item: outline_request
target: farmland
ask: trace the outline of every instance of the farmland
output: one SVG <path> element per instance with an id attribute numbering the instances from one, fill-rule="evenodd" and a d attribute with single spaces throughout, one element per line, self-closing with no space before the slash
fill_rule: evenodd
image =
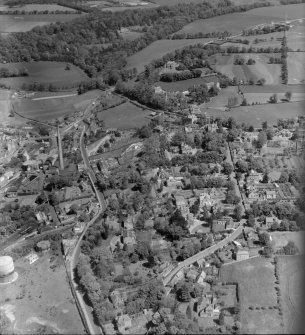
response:
<path id="1" fill-rule="evenodd" d="M 0 82 L 7 85 L 14 89 L 20 89 L 24 83 L 27 84 L 36 82 L 40 83 L 51 84 L 61 87 L 65 85 L 74 86 L 78 85 L 82 81 L 88 78 L 86 74 L 80 69 L 74 65 L 70 64 L 70 70 L 65 70 L 66 66 L 66 63 L 58 62 L 29 62 L 27 63 L 16 63 L 2 64 L 1 67 L 7 68 L 11 70 L 16 69 L 24 69 L 24 68 L 28 70 L 29 76 L 25 77 L 5 78 L 0 78 Z"/>
<path id="2" fill-rule="evenodd" d="M 96 90 L 85 93 L 81 95 L 71 97 L 61 98 L 42 100 L 33 100 L 25 98 L 16 100 L 14 102 L 14 107 L 16 112 L 23 116 L 39 120 L 51 120 L 62 117 L 68 115 L 77 111 L 83 111 L 94 99 L 100 95 L 100 91 Z"/>
<path id="3" fill-rule="evenodd" d="M 289 52 L 287 61 L 288 67 L 288 84 L 294 84 L 305 83 L 305 54 L 302 52 Z"/>
<path id="4" fill-rule="evenodd" d="M 205 38 L 193 39 L 171 40 L 159 40 L 154 42 L 147 47 L 131 56 L 127 58 L 127 63 L 126 68 L 131 68 L 136 67 L 139 73 L 144 70 L 144 66 L 149 63 L 153 60 L 161 57 L 168 53 L 184 47 L 186 46 L 193 45 L 200 43 L 204 44 L 212 39 Z"/>
<path id="5" fill-rule="evenodd" d="M 282 302 L 283 313 L 285 332 L 286 334 L 299 333 L 298 328 L 302 315 L 297 311 L 300 311 L 301 297 L 300 293 L 302 289 L 302 275 L 301 270 L 303 267 L 303 258 L 300 256 L 292 256 L 288 257 L 278 257 L 278 265 L 280 284 L 280 291 L 282 295 L 281 304 Z"/>
<path id="6" fill-rule="evenodd" d="M 98 117 L 105 122 L 106 127 L 109 128 L 128 129 L 133 128 L 140 127 L 146 124 L 150 121 L 148 117 L 151 111 L 148 110 L 144 110 L 136 106 L 129 102 L 127 102 L 118 106 L 99 112 Z"/>
<path id="7" fill-rule="evenodd" d="M 17 259 L 15 267 L 18 274 L 18 279 L 14 283 L 1 287 L 0 310 L 7 316 L 11 323 L 10 328 L 11 332 L 16 334 L 35 333 L 68 333 L 80 334 L 85 332 L 67 281 L 65 270 L 63 264 L 59 265 L 53 270 L 51 268 L 53 262 L 50 261 L 50 256 L 47 254 L 30 266 L 25 259 Z"/>
<path id="8" fill-rule="evenodd" d="M 275 104 L 259 105 L 239 107 L 233 108 L 228 112 L 224 112 L 214 109 L 212 110 L 206 109 L 207 114 L 212 115 L 216 117 L 221 117 L 226 118 L 232 116 L 237 120 L 241 120 L 254 126 L 255 127 L 261 127 L 261 123 L 266 120 L 270 126 L 276 124 L 279 118 L 294 118 L 304 114 L 305 101 L 300 102 L 292 102 L 288 104 Z"/>
<path id="9" fill-rule="evenodd" d="M 35 15 L 1 15 L 0 26 L 0 33 L 21 32 L 29 31 L 36 26 L 43 26 L 51 23 L 58 22 L 66 22 L 74 19 L 80 17 L 80 15 L 86 15 L 84 14 L 50 14 L 46 15 L 40 14 Z"/>
<path id="10" fill-rule="evenodd" d="M 281 320 L 277 306 L 277 298 L 274 286 L 275 277 L 274 274 L 274 266 L 269 260 L 262 258 L 255 258 L 250 260 L 224 266 L 221 269 L 221 280 L 224 282 L 237 282 L 239 287 L 239 295 L 241 307 L 241 322 L 242 326 L 241 333 L 254 333 L 258 334 L 273 333 L 282 333 Z"/>
<path id="11" fill-rule="evenodd" d="M 237 55 L 215 55 L 211 57 L 211 59 L 215 65 L 213 65 L 216 71 L 220 72 L 226 75 L 232 79 L 235 77 L 240 80 L 247 81 L 250 79 L 254 79 L 256 81 L 261 78 L 265 78 L 267 84 L 279 84 L 281 79 L 280 80 L 281 69 L 279 64 L 268 64 L 270 55 L 266 56 L 265 54 L 248 54 L 244 53 L 240 55 L 246 62 L 250 58 L 254 59 L 256 63 L 252 65 L 234 65 L 234 60 Z"/>
<path id="12" fill-rule="evenodd" d="M 0 4 L 0 11 L 17 11 L 15 10 L 27 12 L 36 11 L 40 12 L 41 11 L 63 11 L 76 12 L 76 10 L 71 8 L 66 7 L 56 4 L 29 4 L 25 5 L 12 7 L 6 6 L 1 6 Z"/>

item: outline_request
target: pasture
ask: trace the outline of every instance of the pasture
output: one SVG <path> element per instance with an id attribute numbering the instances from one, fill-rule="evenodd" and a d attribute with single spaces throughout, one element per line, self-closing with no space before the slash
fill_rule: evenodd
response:
<path id="1" fill-rule="evenodd" d="M 289 51 L 287 60 L 288 70 L 288 84 L 300 84 L 300 83 L 304 84 L 305 82 L 305 54 L 302 52 L 290 52 Z"/>
<path id="2" fill-rule="evenodd" d="M 136 106 L 129 102 L 126 102 L 118 106 L 105 110 L 98 113 L 98 118 L 104 121 L 106 127 L 109 128 L 128 129 L 140 127 L 150 122 L 149 115 L 151 111 L 140 108 Z"/>
<path id="3" fill-rule="evenodd" d="M 237 94 L 238 90 L 237 86 L 230 86 L 226 88 L 221 90 L 217 96 L 211 98 L 211 100 L 205 104 L 203 106 L 215 108 L 220 107 L 220 108 L 226 106 L 228 103 L 228 99 L 234 96 L 237 96 L 240 104 L 241 102 L 241 96 Z"/>
<path id="4" fill-rule="evenodd" d="M 284 20 L 287 13 L 288 20 L 304 18 L 304 4 L 296 4 L 298 5 L 274 6 L 253 9 L 249 11 L 241 13 L 235 13 L 218 16 L 213 18 L 197 20 L 183 27 L 178 33 L 195 33 L 204 32 L 204 33 L 229 30 L 232 34 L 237 34 L 246 28 L 264 23 L 269 23 L 272 21 L 279 21 Z"/>
<path id="5" fill-rule="evenodd" d="M 143 71 L 146 64 L 148 64 L 155 59 L 161 58 L 166 54 L 182 48 L 186 46 L 198 44 L 198 43 L 203 44 L 211 40 L 207 38 L 192 39 L 172 40 L 159 40 L 154 42 L 142 50 L 134 54 L 127 58 L 127 63 L 126 68 L 131 68 L 136 67 L 139 73 Z"/>
<path id="6" fill-rule="evenodd" d="M 216 109 L 211 110 L 207 109 L 203 111 L 212 116 L 225 118 L 232 117 L 241 122 L 244 122 L 254 126 L 255 127 L 261 127 L 262 122 L 267 121 L 269 125 L 276 125 L 279 118 L 295 118 L 301 115 L 304 115 L 305 102 L 304 101 L 300 102 L 293 102 L 285 104 L 284 103 L 278 104 L 257 105 L 249 106 L 244 106 L 233 108 L 228 112 L 224 112 Z"/>
<path id="7" fill-rule="evenodd" d="M 301 303 L 302 295 L 299 293 L 302 292 L 303 287 L 303 275 L 302 271 L 303 267 L 303 256 L 283 256 L 278 258 L 278 265 L 280 284 L 280 291 L 282 296 L 281 303 L 283 309 L 284 329 L 284 334 L 302 333 L 299 328 L 303 316 L 302 313 Z"/>
<path id="8" fill-rule="evenodd" d="M 51 84 L 55 85 L 57 87 L 61 87 L 66 85 L 70 86 L 77 85 L 82 81 L 88 79 L 87 75 L 79 68 L 70 63 L 70 70 L 65 70 L 67 63 L 59 62 L 45 62 L 42 61 L 38 62 L 16 63 L 2 64 L 0 67 L 7 68 L 11 70 L 16 69 L 27 69 L 30 76 L 24 77 L 0 78 L 0 82 L 7 85 L 14 89 L 20 89 L 24 83 L 28 84 L 36 82 L 40 83 Z"/>
<path id="9" fill-rule="evenodd" d="M 223 266 L 222 265 L 220 274 L 222 282 L 238 282 L 239 296 L 241 308 L 240 317 L 242 326 L 241 333 L 254 333 L 258 334 L 273 333 L 282 333 L 281 320 L 277 306 L 277 298 L 274 283 L 275 279 L 274 272 L 274 265 L 267 259 L 258 257 L 234 264 L 235 263 Z"/>
<path id="10" fill-rule="evenodd" d="M 101 92 L 97 90 L 92 91 L 80 95 L 69 97 L 52 99 L 40 100 L 32 100 L 27 98 L 19 99 L 14 100 L 13 104 L 16 112 L 25 117 L 31 118 L 33 119 L 46 121 L 53 120 L 73 113 L 79 111 L 84 111 L 91 103 L 91 102 L 101 94 Z"/>
<path id="11" fill-rule="evenodd" d="M 289 241 L 293 241 L 296 245 L 300 252 L 301 253 L 305 252 L 304 251 L 303 240 L 305 236 L 303 231 L 298 231 L 300 232 L 274 232 L 270 233 L 276 249 L 279 249 L 285 246 Z"/>
<path id="12" fill-rule="evenodd" d="M 0 26 L 0 33 L 4 34 L 12 32 L 25 32 L 30 30 L 36 26 L 43 26 L 51 23 L 58 22 L 67 22 L 86 14 L 50 14 L 46 15 L 40 14 L 35 15 L 1 15 Z"/>
<path id="13" fill-rule="evenodd" d="M 237 55 L 244 59 L 246 63 L 249 58 L 254 59 L 256 63 L 252 65 L 234 65 L 234 59 L 238 56 L 234 54 L 226 55 L 222 55 L 218 54 L 213 56 L 210 58 L 216 71 L 220 72 L 226 75 L 232 79 L 235 77 L 240 80 L 247 81 L 252 78 L 255 82 L 261 78 L 265 78 L 267 84 L 271 85 L 280 83 L 281 68 L 279 64 L 268 64 L 270 55 L 266 56 L 265 54 L 250 54 L 244 53 Z"/>
<path id="14" fill-rule="evenodd" d="M 11 7 L 7 6 L 1 6 L 0 4 L 0 11 L 8 11 L 12 12 L 17 10 L 20 11 L 28 12 L 37 11 L 39 12 L 44 11 L 65 11 L 76 12 L 76 10 L 71 8 L 66 7 L 56 4 L 28 4 L 24 5 Z"/>

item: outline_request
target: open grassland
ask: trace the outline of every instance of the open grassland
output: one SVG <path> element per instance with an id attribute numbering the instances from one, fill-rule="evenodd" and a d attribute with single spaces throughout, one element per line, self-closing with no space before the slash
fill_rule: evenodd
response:
<path id="1" fill-rule="evenodd" d="M 174 92 L 178 91 L 182 92 L 187 90 L 191 87 L 195 85 L 196 86 L 217 80 L 217 76 L 206 76 L 208 77 L 199 78 L 195 78 L 184 80 L 173 82 L 158 82 L 154 85 L 159 86 L 164 90 L 170 92 Z"/>
<path id="2" fill-rule="evenodd" d="M 254 59 L 256 63 L 252 65 L 234 65 L 234 59 L 238 56 L 234 54 L 228 55 L 222 55 L 218 54 L 211 57 L 211 62 L 216 71 L 220 72 L 226 75 L 232 79 L 235 77 L 240 80 L 246 81 L 250 79 L 256 81 L 261 78 L 265 78 L 267 84 L 271 85 L 280 83 L 281 68 L 279 64 L 269 64 L 269 57 L 264 54 L 250 54 L 245 53 L 237 55 L 245 59 L 245 63 L 250 58 Z"/>
<path id="3" fill-rule="evenodd" d="M 129 102 L 127 102 L 118 106 L 99 112 L 98 117 L 99 119 L 104 121 L 107 128 L 129 129 L 134 128 L 140 127 L 146 124 L 150 121 L 149 117 L 148 117 L 151 111 L 140 108 L 136 106 Z"/>
<path id="4" fill-rule="evenodd" d="M 144 71 L 144 66 L 152 61 L 152 60 L 160 58 L 166 54 L 190 45 L 194 45 L 199 43 L 204 44 L 212 39 L 203 38 L 199 39 L 194 39 L 172 40 L 162 40 L 156 41 L 151 44 L 147 47 L 131 56 L 127 58 L 127 63 L 126 67 L 131 68 L 136 67 L 139 73 L 140 72 Z"/>
<path id="5" fill-rule="evenodd" d="M 274 272 L 274 265 L 268 260 L 260 257 L 233 264 L 222 266 L 221 271 L 221 280 L 224 282 L 237 282 L 239 289 L 239 296 L 241 308 L 240 316 L 242 326 L 241 333 L 259 334 L 274 333 L 280 334 L 282 331 L 282 327 L 280 326 L 281 320 L 278 310 L 273 306 L 277 306 L 277 299 L 274 284 L 275 279 Z"/>
<path id="6" fill-rule="evenodd" d="M 278 20 L 285 20 L 285 16 L 287 15 L 287 19 L 289 20 L 296 19 L 300 19 L 305 17 L 304 12 L 305 5 L 303 4 L 292 4 L 290 5 L 284 5 L 268 7 L 264 8 L 264 7 L 254 9 L 247 12 L 247 16 L 269 16 L 274 18 L 274 20 L 278 18 L 280 19 Z"/>
<path id="7" fill-rule="evenodd" d="M 305 83 L 305 53 L 301 52 L 290 52 L 289 51 L 287 60 L 288 70 L 288 84 L 294 84 Z"/>
<path id="8" fill-rule="evenodd" d="M 85 332 L 66 278 L 66 272 L 63 264 L 59 265 L 53 270 L 50 267 L 52 264 L 50 260 L 50 255 L 46 254 L 33 264 L 31 265 L 23 259 L 20 259 L 15 262 L 15 268 L 19 276 L 16 282 L 10 284 L 1 286 L 0 305 L 1 312 L 5 314 L 10 321 L 9 333 L 20 334 L 52 334 L 56 333 L 67 334 L 82 334 Z"/>
<path id="9" fill-rule="evenodd" d="M 61 98 L 41 100 L 33 100 L 25 98 L 21 99 L 17 99 L 13 102 L 16 113 L 17 112 L 22 116 L 38 120 L 51 120 L 65 116 L 73 113 L 77 111 L 84 111 L 91 103 L 95 99 L 99 96 L 101 92 L 97 90 L 94 90 L 77 96 Z"/>
<path id="10" fill-rule="evenodd" d="M 221 90 L 217 96 L 213 97 L 212 97 L 210 101 L 202 105 L 202 107 L 210 107 L 215 108 L 219 107 L 221 108 L 228 105 L 228 99 L 236 96 L 238 99 L 239 103 L 241 103 L 241 99 L 242 100 L 240 95 L 238 95 L 238 90 L 237 86 L 230 86 L 226 88 Z"/>
<path id="11" fill-rule="evenodd" d="M 267 121 L 269 125 L 276 125 L 279 118 L 295 118 L 301 115 L 304 115 L 305 102 L 304 101 L 300 102 L 294 102 L 288 103 L 260 105 L 248 106 L 233 108 L 227 112 L 223 112 L 219 110 L 213 109 L 208 109 L 204 110 L 208 115 L 212 115 L 218 117 L 227 118 L 231 116 L 240 122 L 245 122 L 256 127 L 261 127 L 261 122 Z"/>
<path id="12" fill-rule="evenodd" d="M 70 21 L 76 18 L 80 17 L 80 15 L 86 15 L 84 14 L 50 14 L 46 15 L 40 14 L 35 15 L 1 15 L 0 20 L 0 33 L 21 32 L 29 31 L 36 26 L 43 26 L 51 23 L 58 22 L 65 22 Z"/>
<path id="13" fill-rule="evenodd" d="M 24 5 L 11 7 L 7 6 L 1 6 L 0 4 L 0 11 L 12 11 L 12 12 L 17 10 L 20 11 L 29 12 L 36 11 L 40 12 L 41 11 L 65 11 L 76 12 L 76 10 L 71 8 L 66 7 L 56 4 L 28 4 Z"/>
<path id="14" fill-rule="evenodd" d="M 66 85 L 70 86 L 75 85 L 88 78 L 86 74 L 79 68 L 71 64 L 70 65 L 70 70 L 64 70 L 67 64 L 62 62 L 44 62 L 39 62 L 17 63 L 2 64 L 0 67 L 7 68 L 11 70 L 18 69 L 28 69 L 29 76 L 25 77 L 3 78 L 0 79 L 0 83 L 7 84 L 5 85 L 9 86 L 14 89 L 20 89 L 24 83 L 28 84 L 36 82 L 40 83 L 51 84 L 55 85 L 56 87 L 60 87 Z"/>
<path id="15" fill-rule="evenodd" d="M 271 94 L 276 93 L 284 93 L 288 91 L 290 91 L 294 94 L 295 93 L 304 93 L 305 91 L 305 85 L 289 85 L 280 84 L 276 85 L 262 85 L 264 86 L 256 85 L 244 85 L 240 86 L 240 87 L 244 94 L 249 93 L 267 93 L 271 95 Z"/>
<path id="16" fill-rule="evenodd" d="M 303 333 L 300 328 L 300 324 L 304 325 L 302 319 L 304 316 L 302 312 L 303 310 L 301 305 L 303 296 L 302 297 L 303 283 L 303 267 L 304 261 L 302 256 L 283 256 L 278 258 L 278 265 L 280 284 L 280 291 L 282 295 L 282 299 L 281 302 L 283 310 L 284 327 L 285 327 L 284 334 L 291 334 L 296 333 L 301 334 Z"/>

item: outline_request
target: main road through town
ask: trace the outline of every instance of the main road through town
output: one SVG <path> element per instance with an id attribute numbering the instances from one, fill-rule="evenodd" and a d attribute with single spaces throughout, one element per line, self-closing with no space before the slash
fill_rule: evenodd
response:
<path id="1" fill-rule="evenodd" d="M 100 214 L 104 212 L 106 208 L 106 203 L 103 195 L 96 187 L 96 178 L 94 173 L 91 168 L 86 149 L 84 142 L 84 137 L 86 126 L 84 126 L 80 139 L 80 146 L 81 154 L 91 182 L 93 188 L 95 192 L 100 205 L 100 210 L 92 220 L 88 222 L 85 228 L 80 236 L 71 256 L 70 263 L 70 274 L 73 286 L 74 291 L 80 307 L 82 309 L 83 315 L 86 321 L 86 324 L 90 334 L 104 334 L 103 330 L 94 322 L 94 318 L 92 312 L 92 308 L 85 303 L 83 296 L 78 289 L 78 285 L 75 278 L 75 270 L 81 250 L 80 248 L 82 240 L 87 230 L 90 226 L 98 218 Z"/>
<path id="2" fill-rule="evenodd" d="M 232 234 L 231 234 L 227 237 L 216 244 L 188 258 L 182 262 L 178 264 L 178 266 L 171 271 L 168 276 L 166 276 L 162 283 L 166 286 L 172 279 L 177 273 L 185 267 L 190 265 L 199 260 L 213 253 L 217 250 L 220 249 L 226 245 L 230 242 L 234 241 L 242 232 L 243 228 L 243 223 L 246 221 L 242 219 L 237 229 L 234 230 Z"/>

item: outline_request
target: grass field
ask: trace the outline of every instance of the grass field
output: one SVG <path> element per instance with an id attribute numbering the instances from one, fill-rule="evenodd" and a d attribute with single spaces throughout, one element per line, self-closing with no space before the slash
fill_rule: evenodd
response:
<path id="1" fill-rule="evenodd" d="M 151 111 L 147 110 L 143 110 L 129 102 L 126 102 L 116 107 L 103 111 L 99 112 L 98 117 L 105 122 L 106 127 L 108 128 L 129 129 L 133 128 L 140 127 L 148 123 L 149 123 L 150 119 L 148 117 Z"/>
<path id="2" fill-rule="evenodd" d="M 29 4 L 25 5 L 12 7 L 6 6 L 1 6 L 0 4 L 0 11 L 13 11 L 17 10 L 26 12 L 35 11 L 46 11 L 44 10 L 53 11 L 65 11 L 67 10 L 71 12 L 75 12 L 76 10 L 74 9 L 55 4 Z"/>
<path id="3" fill-rule="evenodd" d="M 206 38 L 200 39 L 194 39 L 172 40 L 162 40 L 156 41 L 151 44 L 147 47 L 131 56 L 127 58 L 127 63 L 126 68 L 131 68 L 136 67 L 139 73 L 140 72 L 144 71 L 144 66 L 149 63 L 153 60 L 161 57 L 168 53 L 182 48 L 186 46 L 193 45 L 200 43 L 204 44 L 210 40 Z"/>
<path id="4" fill-rule="evenodd" d="M 303 257 L 299 256 L 290 256 L 286 257 L 285 256 L 281 257 L 278 257 L 278 264 L 280 283 L 280 291 L 282 295 L 282 303 L 284 323 L 285 330 L 285 334 L 291 334 L 296 333 L 300 334 L 304 333 L 299 329 L 299 323 L 303 323 L 301 309 L 302 297 L 301 293 L 303 288 L 303 275 L 302 271 L 303 267 Z"/>
<path id="5" fill-rule="evenodd" d="M 204 105 L 207 107 L 214 107 L 214 108 L 227 106 L 228 102 L 228 100 L 230 97 L 237 96 L 239 100 L 239 103 L 241 103 L 241 96 L 237 94 L 238 89 L 237 86 L 230 86 L 226 88 L 221 90 L 218 95 L 210 99 L 212 100 L 208 102 Z"/>
<path id="6" fill-rule="evenodd" d="M 10 333 L 19 334 L 52 334 L 56 333 L 67 334 L 81 334 L 85 332 L 67 281 L 65 269 L 62 264 L 52 271 L 51 267 L 50 256 L 47 254 L 31 265 L 23 259 L 15 260 L 15 268 L 19 276 L 16 282 L 1 287 L 0 304 L 0 310 L 10 319 Z"/>
<path id="7" fill-rule="evenodd" d="M 76 85 L 80 82 L 88 78 L 86 74 L 79 68 L 71 64 L 70 65 L 71 70 L 65 70 L 66 63 L 60 62 L 30 62 L 26 63 L 16 63 L 2 64 L 0 67 L 11 69 L 24 69 L 24 68 L 28 70 L 29 76 L 25 77 L 5 78 L 1 78 L 0 82 L 7 85 L 14 89 L 20 89 L 23 83 L 27 84 L 36 82 L 41 83 L 54 84 L 55 86 L 72 85 Z"/>
<path id="8" fill-rule="evenodd" d="M 211 110 L 208 109 L 204 111 L 208 113 L 207 114 L 219 117 L 227 118 L 231 116 L 240 122 L 245 122 L 256 127 L 261 127 L 261 123 L 264 121 L 267 121 L 269 125 L 276 125 L 279 118 L 294 118 L 301 115 L 304 115 L 305 102 L 303 101 L 301 102 L 294 102 L 287 104 L 278 104 L 258 105 L 241 107 L 233 108 L 227 112 L 223 112 L 215 109 Z"/>
<path id="9" fill-rule="evenodd" d="M 272 307 L 277 306 L 277 299 L 274 287 L 275 276 L 274 275 L 274 265 L 271 264 L 269 260 L 261 257 L 233 264 L 222 266 L 221 271 L 221 280 L 224 282 L 238 282 L 239 288 L 239 293 L 241 308 L 241 322 L 242 326 L 241 333 L 259 334 L 274 333 L 280 334 L 283 331 L 280 325 L 281 319 L 278 310 Z M 250 311 L 249 306 L 254 309 Z"/>
<path id="10" fill-rule="evenodd" d="M 76 18 L 80 17 L 80 15 L 86 15 L 84 14 L 52 14 L 46 15 L 40 14 L 42 15 L 36 14 L 38 15 L 1 15 L 0 26 L 0 33 L 21 32 L 29 31 L 36 26 L 41 26 L 49 24 L 55 22 L 65 22 L 70 21 Z"/>
<path id="11" fill-rule="evenodd" d="M 86 109 L 93 100 L 101 94 L 101 92 L 97 90 L 93 91 L 90 91 L 81 95 L 71 97 L 42 100 L 37 100 L 35 101 L 27 98 L 15 100 L 14 105 L 16 112 L 26 117 L 35 119 L 40 120 L 50 120 L 62 117 L 68 115 L 77 111 L 81 111 Z"/>
<path id="12" fill-rule="evenodd" d="M 210 57 L 211 61 L 215 70 L 220 72 L 226 75 L 231 79 L 235 77 L 240 80 L 246 81 L 252 78 L 255 82 L 261 78 L 265 78 L 267 84 L 271 85 L 274 84 L 279 84 L 281 79 L 280 80 L 281 70 L 280 65 L 276 64 L 268 64 L 270 55 L 266 56 L 265 54 L 248 54 L 244 53 L 239 55 L 246 61 L 250 58 L 254 59 L 256 63 L 253 65 L 234 65 L 234 60 L 236 56 L 235 54 L 227 55 L 222 55 L 218 54 Z"/>
<path id="13" fill-rule="evenodd" d="M 301 52 L 289 52 L 287 61 L 288 67 L 288 84 L 294 84 L 305 83 L 305 53 Z"/>

